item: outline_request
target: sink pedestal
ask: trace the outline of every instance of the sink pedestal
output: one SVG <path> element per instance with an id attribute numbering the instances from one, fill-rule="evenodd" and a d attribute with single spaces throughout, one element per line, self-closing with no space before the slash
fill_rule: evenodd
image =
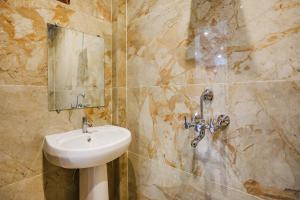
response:
<path id="1" fill-rule="evenodd" d="M 80 180 L 79 178 L 80 184 L 80 200 L 109 200 L 108 190 L 107 169 L 106 164 L 100 166 L 89 168 L 84 168 L 80 169 Z"/>
<path id="2" fill-rule="evenodd" d="M 68 169 L 80 169 L 79 182 L 80 192 L 80 200 L 109 200 L 107 173 L 107 163 L 108 163 L 119 157 L 126 152 L 131 141 L 131 134 L 129 130 L 121 127 L 107 125 L 105 126 L 93 127 L 89 128 L 88 133 L 83 133 L 82 129 L 75 130 L 67 132 L 54 134 L 45 136 L 43 147 L 44 154 L 48 161 L 53 164 Z"/>

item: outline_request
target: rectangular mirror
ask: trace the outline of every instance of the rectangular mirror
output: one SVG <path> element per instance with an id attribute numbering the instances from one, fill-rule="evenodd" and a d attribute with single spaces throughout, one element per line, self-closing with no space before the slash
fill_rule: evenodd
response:
<path id="1" fill-rule="evenodd" d="M 72 109 L 90 107 L 97 107 L 104 106 L 104 42 L 103 38 L 77 31 L 67 28 L 63 28 L 52 24 L 48 24 L 48 88 L 49 110 L 57 110 Z"/>

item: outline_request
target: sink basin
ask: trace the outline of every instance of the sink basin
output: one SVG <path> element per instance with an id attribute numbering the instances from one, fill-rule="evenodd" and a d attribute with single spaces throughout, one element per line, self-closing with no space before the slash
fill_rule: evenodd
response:
<path id="1" fill-rule="evenodd" d="M 45 156 L 52 164 L 66 168 L 87 168 L 102 165 L 107 163 L 115 159 L 123 154 L 127 149 L 131 140 L 131 135 L 128 129 L 115 126 L 102 126 L 90 128 L 88 133 L 82 133 L 81 129 L 68 132 L 50 135 L 46 136 L 44 144 L 44 152 Z"/>
<path id="2" fill-rule="evenodd" d="M 127 150 L 131 140 L 131 134 L 129 130 L 115 126 L 107 125 L 105 126 L 93 127 L 88 129 L 88 133 L 83 133 L 81 129 L 46 136 L 44 142 L 43 150 L 46 158 L 52 164 L 65 168 L 80 168 L 80 200 L 108 199 L 107 177 L 106 164 L 120 156 Z"/>

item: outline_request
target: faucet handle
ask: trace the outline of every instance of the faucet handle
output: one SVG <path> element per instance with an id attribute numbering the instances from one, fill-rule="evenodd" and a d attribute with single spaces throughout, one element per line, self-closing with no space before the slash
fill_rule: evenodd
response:
<path id="1" fill-rule="evenodd" d="M 93 123 L 91 122 L 87 122 L 87 124 L 89 127 L 93 127 Z"/>
<path id="2" fill-rule="evenodd" d="M 184 116 L 184 128 L 187 129 L 189 128 L 189 124 L 188 124 L 186 116 Z"/>
<path id="3" fill-rule="evenodd" d="M 189 129 L 189 128 L 194 126 L 193 119 L 191 119 L 191 122 L 188 122 L 186 116 L 184 116 L 184 127 L 185 129 Z"/>
<path id="4" fill-rule="evenodd" d="M 214 95 L 212 90 L 208 89 L 207 89 L 202 93 L 201 98 L 205 101 L 209 101 L 210 103 L 213 99 Z"/>
<path id="5" fill-rule="evenodd" d="M 222 114 L 223 115 L 219 115 L 217 119 L 217 124 L 218 128 L 224 129 L 225 128 L 230 124 L 230 120 L 229 116 Z"/>
<path id="6" fill-rule="evenodd" d="M 197 112 L 192 116 L 192 123 L 195 123 L 196 124 L 201 122 L 202 121 L 201 114 Z"/>
<path id="7" fill-rule="evenodd" d="M 83 117 L 82 119 L 82 123 L 88 125 L 86 126 L 92 127 L 93 125 L 93 123 L 88 121 L 87 117 Z"/>

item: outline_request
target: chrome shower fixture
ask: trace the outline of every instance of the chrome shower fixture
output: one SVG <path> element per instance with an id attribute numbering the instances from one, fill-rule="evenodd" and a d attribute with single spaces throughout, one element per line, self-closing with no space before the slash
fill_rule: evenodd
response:
<path id="1" fill-rule="evenodd" d="M 200 98 L 200 107 L 201 117 L 203 120 L 203 104 L 204 100 L 206 102 L 212 102 L 213 98 L 213 96 L 214 96 L 212 91 L 208 89 L 206 89 L 202 94 Z"/>
<path id="2" fill-rule="evenodd" d="M 230 124 L 230 120 L 229 116 L 223 114 L 219 115 L 216 119 L 209 119 L 207 122 L 204 118 L 203 113 L 203 106 L 204 102 L 212 102 L 214 96 L 212 90 L 208 89 L 206 89 L 202 94 L 200 98 L 200 113 L 196 112 L 192 117 L 190 122 L 188 122 L 186 117 L 184 117 L 185 122 L 184 123 L 184 128 L 187 129 L 193 127 L 195 132 L 197 133 L 197 136 L 192 140 L 191 145 L 192 147 L 196 148 L 199 142 L 203 139 L 205 135 L 206 129 L 212 134 L 219 130 L 223 130 L 224 129 Z"/>

